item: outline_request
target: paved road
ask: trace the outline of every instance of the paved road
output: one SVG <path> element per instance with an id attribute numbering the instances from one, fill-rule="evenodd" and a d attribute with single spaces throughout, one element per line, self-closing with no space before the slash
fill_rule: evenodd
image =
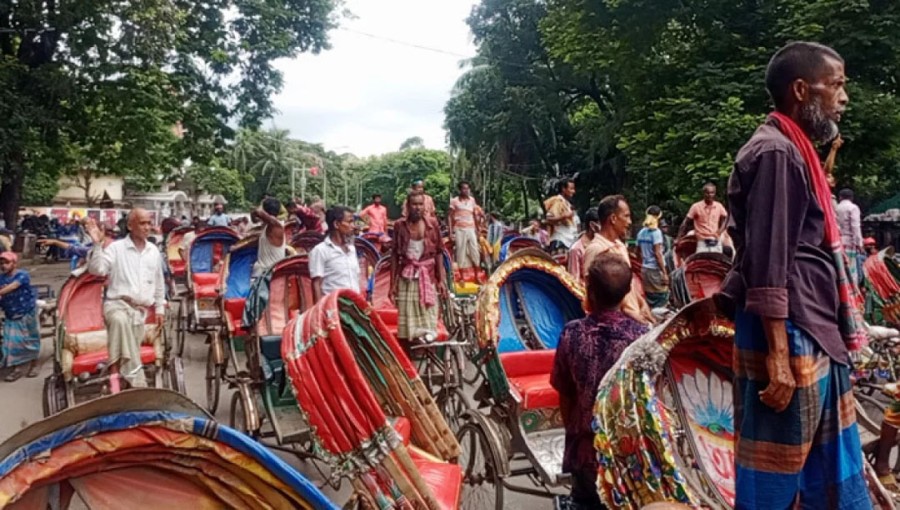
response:
<path id="1" fill-rule="evenodd" d="M 0 415 L 0 442 L 26 426 L 43 418 L 41 397 L 44 378 L 52 373 L 52 338 L 43 339 L 40 358 L 42 365 L 40 377 L 32 379 L 23 378 L 13 384 L 0 381 L 0 402 L 3 402 L 3 411 Z M 185 367 L 185 379 L 188 397 L 205 406 L 205 368 L 207 348 L 202 337 L 197 336 L 188 338 L 183 358 Z M 58 263 L 56 264 L 36 264 L 23 266 L 31 272 L 33 284 L 50 284 L 57 292 L 68 275 L 68 263 Z M 552 508 L 552 504 L 547 499 L 523 495 L 515 495 L 505 492 L 505 507 L 526 510 L 546 510 Z M 228 423 L 229 405 L 231 398 L 231 391 L 223 388 L 216 417 L 222 423 Z M 319 481 L 319 475 L 308 465 L 287 454 L 278 454 L 314 481 Z M 342 503 L 349 497 L 347 489 L 348 484 L 343 484 L 344 490 L 337 493 L 327 487 L 323 490 L 337 502 Z M 5 376 L 3 371 L 0 378 Z"/>

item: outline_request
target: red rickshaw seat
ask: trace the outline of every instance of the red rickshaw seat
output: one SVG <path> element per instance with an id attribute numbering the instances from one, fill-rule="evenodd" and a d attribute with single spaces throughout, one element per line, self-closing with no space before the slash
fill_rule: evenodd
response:
<path id="1" fill-rule="evenodd" d="M 382 308 L 374 311 L 381 318 L 388 330 L 396 336 L 398 329 L 398 310 L 395 308 Z M 441 342 L 449 340 L 449 334 L 442 320 L 439 318 L 437 328 L 437 341 Z"/>
<path id="2" fill-rule="evenodd" d="M 411 457 L 421 476 L 431 490 L 441 509 L 454 510 L 459 509 L 463 474 L 461 466 L 451 463 L 435 461 L 422 457 L 411 452 Z"/>
<path id="3" fill-rule="evenodd" d="M 242 326 L 242 318 L 245 306 L 246 300 L 245 298 L 229 298 L 224 300 L 224 308 L 230 328 L 230 332 L 245 334 L 246 332 Z"/>
<path id="4" fill-rule="evenodd" d="M 77 376 L 83 373 L 92 374 L 96 372 L 99 364 L 108 361 L 108 352 L 106 348 L 102 350 L 80 355 L 74 357 L 72 368 L 72 375 Z M 142 364 L 149 364 L 156 361 L 156 355 L 153 345 L 142 345 L 140 349 L 141 360 Z"/>
<path id="5" fill-rule="evenodd" d="M 185 261 L 181 260 L 170 260 L 169 264 L 171 272 L 174 277 L 180 277 L 185 275 L 186 271 L 186 265 Z"/>
<path id="6" fill-rule="evenodd" d="M 219 279 L 220 275 L 217 273 L 194 273 L 192 276 L 194 287 L 194 294 L 196 298 L 214 298 L 218 296 Z"/>
<path id="7" fill-rule="evenodd" d="M 514 352 L 500 354 L 500 360 L 508 379 L 510 386 L 521 397 L 523 409 L 533 409 L 559 407 L 559 393 L 550 385 L 550 376 L 552 371 L 555 354 L 555 350 L 544 349 Z"/>

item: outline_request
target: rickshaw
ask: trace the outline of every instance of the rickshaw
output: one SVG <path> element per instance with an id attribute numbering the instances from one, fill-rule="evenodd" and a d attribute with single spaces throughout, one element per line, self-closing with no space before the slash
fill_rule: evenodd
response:
<path id="1" fill-rule="evenodd" d="M 317 232 L 301 232 L 290 237 L 290 246 L 295 249 L 297 254 L 307 254 L 312 251 L 313 248 L 325 239 L 325 235 Z"/>
<path id="2" fill-rule="evenodd" d="M 186 285 L 186 261 L 182 258 L 181 245 L 185 235 L 194 231 L 194 227 L 178 227 L 173 229 L 165 236 L 164 243 L 165 248 L 164 253 L 170 274 L 176 287 L 173 292 L 177 295 L 181 293 Z"/>
<path id="3" fill-rule="evenodd" d="M 887 247 L 874 256 L 869 256 L 863 264 L 864 282 L 866 290 L 866 310 L 867 320 L 872 323 L 879 323 L 884 321 L 892 325 L 900 325 L 900 284 L 897 279 L 897 264 L 893 261 L 894 251 L 893 247 Z"/>
<path id="4" fill-rule="evenodd" d="M 600 383 L 595 404 L 595 444 L 599 457 L 598 489 L 603 503 L 610 509 L 639 509 L 652 502 L 675 501 L 694 507 L 715 508 L 733 508 L 735 495 L 733 399 L 732 386 L 732 353 L 734 325 L 718 312 L 711 298 L 692 302 L 666 322 L 629 346 Z M 866 477 L 876 508 L 893 508 L 890 499 L 866 462 Z"/>
<path id="5" fill-rule="evenodd" d="M 549 383 L 556 348 L 561 331 L 567 322 L 585 316 L 581 306 L 585 296 L 582 286 L 561 266 L 543 252 L 526 250 L 518 253 L 501 265 L 482 288 L 477 304 L 476 317 L 480 347 L 479 359 L 487 379 L 474 395 L 480 409 L 487 409 L 486 413 L 474 410 L 465 414 L 465 422 L 457 433 L 461 448 L 460 464 L 464 469 L 463 502 L 471 509 L 504 508 L 504 490 L 551 498 L 557 495 L 556 489 L 568 483 L 561 469 L 565 435 L 559 408 L 559 396 Z M 543 488 L 537 489 L 513 482 L 523 477 Z M 512 462 L 525 465 L 513 469 Z"/>
<path id="6" fill-rule="evenodd" d="M 504 241 L 501 247 L 497 261 L 500 264 L 515 253 L 524 249 L 531 248 L 542 249 L 540 242 L 536 239 L 523 236 L 514 236 L 508 240 Z"/>
<path id="7" fill-rule="evenodd" d="M 285 328 L 281 346 L 281 356 L 285 361 L 289 382 L 304 416 L 310 425 L 314 450 L 330 463 L 332 478 L 348 478 L 363 508 L 426 508 L 432 510 L 451 510 L 459 508 L 462 471 L 453 461 L 459 454 L 459 445 L 403 349 L 361 295 L 349 290 L 333 292 L 293 321 Z"/>
<path id="8" fill-rule="evenodd" d="M 212 227 L 198 232 L 190 244 L 186 269 L 187 289 L 177 315 L 177 351 L 179 356 L 183 355 L 186 333 L 209 332 L 219 329 L 223 326 L 222 316 L 218 302 L 220 288 L 222 284 L 222 264 L 231 247 L 241 239 L 233 229 L 225 227 Z"/>
<path id="9" fill-rule="evenodd" d="M 731 259 L 727 256 L 719 253 L 696 253 L 687 257 L 681 267 L 671 273 L 671 290 L 670 301 L 676 309 L 682 308 L 691 302 L 713 296 L 719 291 L 724 280 L 732 265 Z"/>
<path id="10" fill-rule="evenodd" d="M 223 265 L 222 286 L 220 290 L 221 298 L 219 302 L 220 312 L 224 322 L 221 332 L 215 331 L 211 334 L 206 369 L 206 385 L 207 407 L 212 414 L 218 408 L 221 386 L 226 380 L 232 380 L 239 369 L 237 365 L 237 352 L 243 351 L 243 340 L 250 333 L 243 326 L 242 318 L 246 300 L 250 292 L 252 269 L 258 257 L 258 246 L 259 236 L 255 234 L 244 238 L 232 246 L 226 257 Z M 229 359 L 231 363 L 232 373 L 228 374 Z"/>
<path id="11" fill-rule="evenodd" d="M 453 427 L 458 427 L 460 418 L 465 411 L 471 407 L 463 390 L 463 383 L 468 379 L 474 379 L 466 374 L 467 363 L 468 331 L 460 327 L 469 323 L 459 316 L 459 312 L 467 310 L 466 304 L 473 301 L 468 297 L 457 297 L 456 293 L 451 290 L 451 300 L 439 300 L 440 307 L 437 330 L 433 335 L 427 335 L 409 346 L 409 353 L 414 359 L 418 370 L 430 391 L 437 401 L 440 409 Z M 389 253 L 376 264 L 370 281 L 371 299 L 374 311 L 392 334 L 396 336 L 399 318 L 397 309 L 389 296 L 391 281 L 391 258 Z M 448 288 L 454 289 L 450 268 L 449 254 L 445 250 L 443 260 L 444 266 L 448 276 Z"/>
<path id="12" fill-rule="evenodd" d="M 103 301 L 106 279 L 86 272 L 76 276 L 71 276 L 61 288 L 57 304 L 58 323 L 55 336 L 53 373 L 45 379 L 43 394 L 43 409 L 45 417 L 55 414 L 86 399 L 95 398 L 106 391 L 110 384 L 108 369 L 107 332 L 103 314 Z M 146 319 L 145 336 L 140 349 L 141 358 L 148 383 L 158 388 L 165 387 L 184 393 L 184 371 L 181 358 L 174 356 L 165 329 L 155 325 L 155 313 L 151 307 Z"/>
<path id="13" fill-rule="evenodd" d="M 278 457 L 243 434 L 216 422 L 200 407 L 182 395 L 168 390 L 137 389 L 97 399 L 67 410 L 21 430 L 0 445 L 0 507 L 12 510 L 88 508 L 95 510 L 109 510 L 125 508 L 214 508 L 287 510 L 298 509 L 337 510 L 337 506 L 297 471 Z"/>
<path id="14" fill-rule="evenodd" d="M 309 452 L 302 447 L 308 440 L 308 427 L 301 417 L 289 385 L 285 377 L 280 347 L 282 333 L 291 318 L 309 308 L 314 302 L 307 255 L 296 255 L 280 261 L 255 281 L 246 300 L 242 321 L 249 334 L 244 343 L 247 365 L 236 375 L 234 383 L 237 388 L 232 397 L 230 411 L 230 425 L 260 440 L 274 437 L 277 447 L 284 448 L 303 457 Z"/>
<path id="15" fill-rule="evenodd" d="M 374 273 L 376 267 L 381 258 L 380 251 L 371 242 L 360 236 L 354 238 L 354 245 L 360 265 L 360 281 L 359 288 L 361 292 L 365 292 L 368 286 L 369 281 Z"/>

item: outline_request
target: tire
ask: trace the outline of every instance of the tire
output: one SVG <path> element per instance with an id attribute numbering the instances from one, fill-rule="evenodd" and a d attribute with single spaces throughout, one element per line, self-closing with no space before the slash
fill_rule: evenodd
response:
<path id="1" fill-rule="evenodd" d="M 456 387 L 446 387 L 439 390 L 435 400 L 438 407 L 451 429 L 455 433 L 459 431 L 465 421 L 465 414 L 473 408 L 461 389 Z"/>
<path id="2" fill-rule="evenodd" d="M 241 391 L 235 391 L 232 395 L 229 416 L 229 426 L 255 439 L 259 438 L 259 431 L 249 431 L 247 425 L 245 415 L 245 405 L 241 397 Z"/>
<path id="3" fill-rule="evenodd" d="M 163 378 L 163 384 L 165 388 L 175 391 L 183 395 L 187 395 L 185 384 L 183 361 L 180 357 L 172 357 L 167 361 Z"/>
<path id="4" fill-rule="evenodd" d="M 461 510 L 503 510 L 503 487 L 498 468 L 500 461 L 489 443 L 488 436 L 477 421 L 470 421 L 461 426 L 457 436 L 461 449 L 459 460 L 459 465 L 463 470 L 463 482 L 461 498 Z"/>
<path id="5" fill-rule="evenodd" d="M 187 320 L 184 313 L 185 302 L 180 300 L 176 324 L 176 353 L 179 358 L 183 356 L 183 354 L 186 336 Z"/>
<path id="6" fill-rule="evenodd" d="M 216 364 L 213 353 L 213 345 L 210 343 L 207 356 L 206 369 L 206 394 L 207 408 L 211 415 L 215 415 L 217 409 L 219 404 L 221 386 L 223 375 L 223 365 Z"/>
<path id="7" fill-rule="evenodd" d="M 45 418 L 61 412 L 68 407 L 68 401 L 65 386 L 60 377 L 54 374 L 45 378 L 43 393 L 43 414 Z"/>
<path id="8" fill-rule="evenodd" d="M 856 393 L 855 397 L 858 403 L 857 408 L 857 420 L 860 426 L 876 436 L 880 436 L 881 424 L 883 420 L 885 407 L 889 402 L 885 402 L 880 400 L 874 396 Z"/>

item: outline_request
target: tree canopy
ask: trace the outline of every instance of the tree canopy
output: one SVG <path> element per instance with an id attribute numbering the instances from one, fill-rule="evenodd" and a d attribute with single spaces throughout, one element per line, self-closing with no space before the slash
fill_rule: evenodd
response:
<path id="1" fill-rule="evenodd" d="M 69 0 L 40 0 L 32 2 L 0 2 L 0 204 L 7 217 L 13 217 L 18 209 L 26 174 L 41 173 L 53 180 L 59 171 L 131 174 L 153 183 L 172 176 L 186 159 L 204 166 L 214 165 L 235 125 L 255 127 L 272 113 L 271 96 L 282 86 L 281 74 L 272 66 L 275 59 L 292 57 L 301 52 L 318 52 L 328 47 L 327 32 L 335 26 L 338 0 L 218 0 L 199 2 L 185 0 L 85 1 Z M 180 122 L 183 133 L 172 130 Z"/>
<path id="2" fill-rule="evenodd" d="M 583 207 L 610 192 L 625 192 L 637 210 L 654 202 L 670 213 L 683 213 L 706 180 L 724 185 L 735 155 L 770 108 L 762 77 L 770 55 L 790 40 L 815 40 L 834 47 L 846 59 L 851 103 L 840 129 L 846 142 L 838 157 L 837 176 L 840 184 L 852 186 L 867 200 L 879 199 L 900 186 L 900 104 L 896 99 L 900 43 L 900 4 L 884 0 L 777 0 L 773 2 L 669 0 L 482 0 L 468 19 L 479 51 L 444 110 L 452 151 L 462 155 L 462 168 L 491 167 L 495 173 L 545 181 L 562 174 L 578 175 L 578 203 Z M 529 193 L 536 194 L 541 188 L 533 185 Z"/>

